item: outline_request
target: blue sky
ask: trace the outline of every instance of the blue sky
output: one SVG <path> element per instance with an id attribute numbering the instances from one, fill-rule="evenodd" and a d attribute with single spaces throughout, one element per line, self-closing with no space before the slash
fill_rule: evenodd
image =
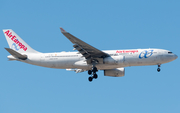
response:
<path id="1" fill-rule="evenodd" d="M 86 42 L 101 50 L 131 49 L 142 48 L 160 48 L 170 50 L 174 53 L 180 56 L 180 37 L 180 12 L 180 0 L 136 0 L 138 1 L 130 0 L 125 1 L 115 0 L 93 0 L 89 1 L 81 0 L 38 0 L 40 1 L 32 0 L 9 0 L 5 1 L 1 0 L 0 5 L 0 29 L 12 29 L 33 48 L 41 52 L 49 52 L 72 51 L 72 43 L 61 34 L 59 27 L 63 27 L 67 31 Z M 179 88 L 180 84 L 179 67 L 179 58 L 172 62 L 162 65 L 160 74 L 156 70 L 158 66 L 149 66 L 129 67 L 125 68 L 125 76 L 117 78 L 109 77 L 104 77 L 102 70 L 98 72 L 99 78 L 91 83 L 88 80 L 88 75 L 86 72 L 78 74 L 61 69 L 53 69 L 35 66 L 15 61 L 8 61 L 7 56 L 9 54 L 3 47 L 9 47 L 2 31 L 0 34 L 1 39 L 0 44 L 1 57 L 0 60 L 1 71 L 0 78 L 0 113 L 66 113 L 70 113 L 74 112 L 81 113 L 90 113 L 95 112 L 110 113 L 117 113 L 121 112 L 126 113 L 175 113 L 180 112 L 180 92 Z"/>

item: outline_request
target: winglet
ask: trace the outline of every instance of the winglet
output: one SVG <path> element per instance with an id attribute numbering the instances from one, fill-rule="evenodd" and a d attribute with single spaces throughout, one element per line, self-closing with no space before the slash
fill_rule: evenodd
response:
<path id="1" fill-rule="evenodd" d="M 60 29 L 62 33 L 67 33 L 61 26 Z"/>

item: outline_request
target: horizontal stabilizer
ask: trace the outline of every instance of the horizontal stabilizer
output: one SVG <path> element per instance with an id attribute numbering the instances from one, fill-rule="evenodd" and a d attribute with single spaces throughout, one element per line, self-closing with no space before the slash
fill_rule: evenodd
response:
<path id="1" fill-rule="evenodd" d="M 27 56 L 25 55 L 23 55 L 17 52 L 12 49 L 8 48 L 5 48 L 10 54 L 16 58 L 23 60 L 26 60 L 27 58 Z"/>

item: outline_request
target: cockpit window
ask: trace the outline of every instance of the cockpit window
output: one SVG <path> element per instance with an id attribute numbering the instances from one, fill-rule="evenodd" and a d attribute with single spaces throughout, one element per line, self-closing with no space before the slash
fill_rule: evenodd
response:
<path id="1" fill-rule="evenodd" d="M 168 54 L 172 54 L 172 52 L 168 52 Z"/>

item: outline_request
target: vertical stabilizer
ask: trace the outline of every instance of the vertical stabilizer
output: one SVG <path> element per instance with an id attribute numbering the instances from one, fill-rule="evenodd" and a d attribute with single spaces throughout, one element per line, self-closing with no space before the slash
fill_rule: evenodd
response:
<path id="1" fill-rule="evenodd" d="M 11 29 L 6 29 L 4 30 L 3 31 L 3 32 L 5 36 L 10 48 L 20 53 L 39 53 L 39 52 L 33 49 L 22 39 Z"/>

